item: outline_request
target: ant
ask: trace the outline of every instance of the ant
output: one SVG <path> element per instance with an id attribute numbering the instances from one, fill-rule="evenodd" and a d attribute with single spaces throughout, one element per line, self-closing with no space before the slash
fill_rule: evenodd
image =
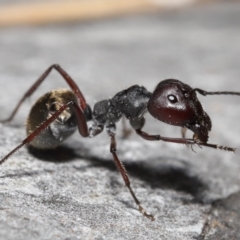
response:
<path id="1" fill-rule="evenodd" d="M 209 133 L 212 126 L 210 117 L 204 110 L 198 98 L 196 92 L 204 96 L 225 94 L 236 95 L 240 95 L 240 92 L 208 92 L 198 88 L 192 88 L 188 85 L 176 79 L 167 79 L 159 82 L 153 93 L 149 92 L 145 87 L 136 85 L 117 93 L 113 98 L 97 102 L 92 109 L 87 103 L 81 91 L 72 78 L 57 63 L 49 67 L 35 82 L 24 95 L 15 108 L 9 118 L 1 121 L 2 123 L 11 121 L 26 98 L 32 95 L 54 68 L 63 78 L 72 90 L 64 89 L 50 91 L 39 98 L 31 109 L 27 121 L 27 137 L 15 148 L 0 160 L 0 165 L 4 162 L 14 153 L 26 144 L 38 149 L 51 149 L 56 147 L 73 134 L 77 127 L 81 137 L 93 137 L 101 133 L 105 126 L 110 139 L 110 151 L 117 167 L 120 172 L 125 183 L 141 213 L 149 219 L 154 220 L 154 217 L 146 212 L 132 189 L 130 183 L 125 167 L 116 154 L 116 124 L 124 115 L 129 120 L 130 124 L 137 134 L 145 140 L 156 141 L 162 141 L 181 144 L 202 146 L 234 152 L 234 148 L 217 145 L 208 143 Z M 185 138 L 185 130 L 182 131 L 182 138 L 174 138 L 164 137 L 160 135 L 151 135 L 141 130 L 145 122 L 144 115 L 148 111 L 152 116 L 160 121 L 176 126 L 180 126 L 183 129 L 189 129 L 194 133 L 193 138 Z M 87 121 L 92 121 L 92 126 L 88 128 Z"/>

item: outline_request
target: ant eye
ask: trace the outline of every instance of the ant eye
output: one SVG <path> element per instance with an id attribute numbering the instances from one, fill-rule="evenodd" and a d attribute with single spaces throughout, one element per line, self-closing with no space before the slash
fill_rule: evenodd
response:
<path id="1" fill-rule="evenodd" d="M 178 100 L 176 96 L 174 95 L 168 95 L 167 97 L 170 102 L 173 103 L 179 102 L 178 101 Z"/>

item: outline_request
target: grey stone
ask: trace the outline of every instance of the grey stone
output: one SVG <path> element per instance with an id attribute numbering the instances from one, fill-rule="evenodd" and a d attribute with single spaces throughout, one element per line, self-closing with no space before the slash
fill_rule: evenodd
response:
<path id="1" fill-rule="evenodd" d="M 156 219 L 153 223 L 142 216 L 137 209 L 119 174 L 116 170 L 109 149 L 109 140 L 105 132 L 93 139 L 84 139 L 77 133 L 59 148 L 48 152 L 28 151 L 25 147 L 13 155 L 0 169 L 0 238 L 8 240 L 13 239 L 159 239 L 194 239 L 204 237 L 202 233 L 213 208 L 211 204 L 217 200 L 222 200 L 240 191 L 240 172 L 239 149 L 236 154 L 211 149 L 194 147 L 195 152 L 185 146 L 159 142 L 147 142 L 137 137 L 134 133 L 127 139 L 121 139 L 121 123 L 119 123 L 117 143 L 119 157 L 125 164 L 135 192 L 148 212 L 153 214 Z M 131 16 L 96 22 L 91 22 L 62 25 L 0 29 L 0 78 L 1 98 L 0 107 L 2 119 L 8 116 L 26 90 L 45 69 L 53 63 L 59 63 L 76 81 L 92 107 L 96 101 L 111 97 L 119 91 L 134 84 L 144 85 L 151 92 L 160 80 L 173 77 L 179 79 L 192 86 L 208 90 L 231 90 L 240 91 L 239 45 L 240 33 L 240 4 L 236 3 L 226 4 L 222 3 L 153 15 Z M 239 148 L 240 117 L 239 104 L 240 99 L 232 96 L 209 96 L 200 98 L 213 121 L 213 126 L 209 142 Z M 34 95 L 24 104 L 11 124 L 0 124 L 0 155 L 4 156 L 25 138 L 25 128 L 24 123 L 31 105 L 43 93 L 67 85 L 54 71 Z M 161 123 L 147 116 L 146 131 L 167 136 L 180 137 L 180 129 Z M 205 233 L 209 236 L 214 236 L 214 228 Z"/>

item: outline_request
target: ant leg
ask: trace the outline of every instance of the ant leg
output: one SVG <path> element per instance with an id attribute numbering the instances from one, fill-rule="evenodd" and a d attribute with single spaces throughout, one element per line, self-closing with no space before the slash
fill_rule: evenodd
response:
<path id="1" fill-rule="evenodd" d="M 99 134 L 103 131 L 104 127 L 104 125 L 100 125 L 94 124 L 89 128 L 89 136 L 90 138 L 95 136 Z"/>
<path id="2" fill-rule="evenodd" d="M 122 119 L 122 138 L 124 138 L 124 139 L 128 137 L 132 132 L 133 131 L 129 128 L 127 126 L 126 122 L 127 120 L 125 116 L 123 116 Z"/>
<path id="3" fill-rule="evenodd" d="M 201 142 L 199 142 L 193 139 L 181 138 L 175 138 L 163 137 L 159 135 L 149 135 L 148 133 L 144 132 L 140 129 L 137 129 L 136 132 L 139 136 L 146 140 L 153 141 L 163 141 L 168 142 L 181 144 L 192 145 L 196 144 L 200 146 L 204 146 L 216 149 L 235 152 L 236 149 L 234 148 L 223 146 L 218 145 L 216 144 L 212 144 Z"/>
<path id="4" fill-rule="evenodd" d="M 84 97 L 82 93 L 75 82 L 74 81 L 68 74 L 68 73 L 63 70 L 58 64 L 53 64 L 44 72 L 28 90 L 20 100 L 15 108 L 11 114 L 7 119 L 3 120 L 0 121 L 1 122 L 7 122 L 11 121 L 26 98 L 31 96 L 40 85 L 46 78 L 52 70 L 53 69 L 55 69 L 64 79 L 70 87 L 74 93 L 78 101 L 78 104 L 83 111 L 86 109 L 88 112 L 89 110 L 89 108 Z"/>
<path id="5" fill-rule="evenodd" d="M 146 217 L 153 221 L 154 219 L 153 215 L 148 214 L 141 205 L 140 202 L 133 191 L 130 185 L 130 181 L 125 168 L 123 164 L 119 159 L 116 153 L 116 143 L 115 134 L 109 127 L 108 129 L 108 135 L 109 135 L 111 140 L 110 147 L 110 152 L 112 153 L 114 161 L 117 167 L 121 174 L 126 186 L 129 190 L 135 202 L 138 206 L 140 212 Z"/>
<path id="6" fill-rule="evenodd" d="M 25 145 L 28 144 L 35 138 L 51 124 L 67 107 L 74 107 L 76 113 L 78 124 L 79 133 L 84 137 L 85 137 L 89 136 L 89 134 L 85 118 L 84 114 L 80 108 L 75 101 L 71 101 L 65 104 L 49 118 L 45 121 L 37 128 L 26 138 L 23 140 L 21 144 L 20 144 L 9 153 L 3 158 L 0 161 L 0 165 L 3 163 L 13 154 L 19 149 Z"/>
<path id="7" fill-rule="evenodd" d="M 181 134 L 182 138 L 185 138 L 186 134 L 187 128 L 183 127 L 181 129 Z"/>

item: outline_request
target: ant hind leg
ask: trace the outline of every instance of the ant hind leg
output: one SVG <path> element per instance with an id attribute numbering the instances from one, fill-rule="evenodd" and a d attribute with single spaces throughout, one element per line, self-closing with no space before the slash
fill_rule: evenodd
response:
<path id="1" fill-rule="evenodd" d="M 86 110 L 89 111 L 89 106 L 88 106 L 84 97 L 82 93 L 77 85 L 67 72 L 60 67 L 61 66 L 57 64 L 53 64 L 47 69 L 46 69 L 43 73 L 35 82 L 26 92 L 20 100 L 15 108 L 8 118 L 3 120 L 0 120 L 0 123 L 10 122 L 13 119 L 21 105 L 25 100 L 27 98 L 31 96 L 50 73 L 53 70 L 51 69 L 55 69 L 63 78 L 67 83 L 74 93 L 78 101 L 78 104 L 82 111 Z"/>

